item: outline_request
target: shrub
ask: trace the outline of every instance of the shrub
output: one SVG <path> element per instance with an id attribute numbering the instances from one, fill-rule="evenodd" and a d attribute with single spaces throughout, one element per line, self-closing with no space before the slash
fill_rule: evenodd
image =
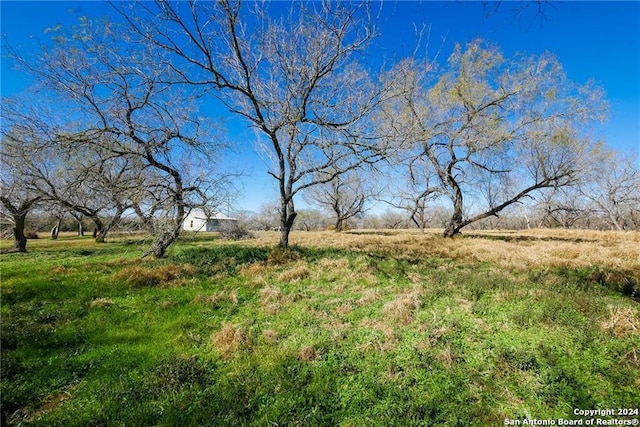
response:
<path id="1" fill-rule="evenodd" d="M 27 230 L 26 231 L 25 229 L 24 234 L 27 239 L 39 239 L 39 237 L 37 233 L 33 231 Z"/>
<path id="2" fill-rule="evenodd" d="M 237 224 L 231 224 L 222 228 L 219 232 L 220 238 L 226 240 L 235 240 L 233 241 L 251 239 L 255 238 L 254 234 L 245 228 Z"/>

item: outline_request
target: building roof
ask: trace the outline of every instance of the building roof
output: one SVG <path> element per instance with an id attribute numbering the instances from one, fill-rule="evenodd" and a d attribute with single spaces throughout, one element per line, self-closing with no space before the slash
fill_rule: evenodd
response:
<path id="1" fill-rule="evenodd" d="M 224 220 L 237 220 L 237 219 L 229 217 L 219 212 L 215 213 L 210 214 L 212 215 L 207 216 L 203 209 L 196 208 L 191 210 L 187 216 L 194 218 L 207 220 L 211 219 Z"/>

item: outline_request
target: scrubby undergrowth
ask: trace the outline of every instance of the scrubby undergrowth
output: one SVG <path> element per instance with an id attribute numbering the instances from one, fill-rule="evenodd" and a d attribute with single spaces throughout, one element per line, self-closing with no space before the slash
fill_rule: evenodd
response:
<path id="1" fill-rule="evenodd" d="M 640 239 L 635 234 L 477 234 L 451 240 L 427 233 L 345 234 L 327 233 L 294 233 L 290 250 L 276 249 L 277 235 L 269 232 L 245 243 L 222 242 L 205 236 L 181 241 L 166 260 L 139 260 L 143 246 L 123 241 L 97 246 L 87 239 L 65 238 L 32 242 L 31 252 L 0 257 L 2 272 L 2 425 L 478 425 L 503 425 L 505 418 L 573 418 L 573 408 L 635 407 L 640 399 L 640 312 L 636 296 Z"/>

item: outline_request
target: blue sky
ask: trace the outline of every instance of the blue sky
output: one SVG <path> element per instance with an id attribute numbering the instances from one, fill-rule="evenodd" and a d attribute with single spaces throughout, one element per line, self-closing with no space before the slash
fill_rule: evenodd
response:
<path id="1" fill-rule="evenodd" d="M 405 56 L 413 51 L 415 44 L 414 24 L 430 26 L 429 54 L 433 55 L 440 49 L 442 61 L 446 59 L 456 42 L 465 43 L 479 37 L 498 44 L 507 57 L 516 52 L 534 54 L 549 50 L 558 57 L 571 80 L 582 83 L 592 79 L 605 89 L 610 106 L 610 114 L 608 122 L 596 128 L 596 137 L 605 140 L 608 146 L 621 150 L 640 150 L 640 2 L 581 2 L 576 1 L 552 2 L 544 7 L 544 16 L 538 15 L 535 6 L 524 7 L 529 3 L 503 1 L 495 13 L 491 13 L 496 3 L 453 1 L 447 2 L 417 1 L 373 3 L 375 9 L 382 7 L 379 24 L 380 36 L 375 43 L 390 59 Z M 13 45 L 23 50 L 38 49 L 47 39 L 46 28 L 73 23 L 82 15 L 91 17 L 114 15 L 109 5 L 98 1 L 65 2 L 51 1 L 11 1 L 2 0 L 0 4 L 2 36 Z M 264 202 L 275 197 L 273 181 L 266 174 L 266 167 L 255 153 L 245 153 L 237 162 L 249 167 L 249 175 L 244 180 L 244 191 L 235 203 L 237 208 L 257 210 Z M 14 70 L 10 62 L 2 57 L 1 91 L 3 96 L 11 96 L 25 89 L 31 82 L 28 76 Z M 239 127 L 237 121 L 231 121 L 231 137 L 252 138 L 252 133 Z"/>

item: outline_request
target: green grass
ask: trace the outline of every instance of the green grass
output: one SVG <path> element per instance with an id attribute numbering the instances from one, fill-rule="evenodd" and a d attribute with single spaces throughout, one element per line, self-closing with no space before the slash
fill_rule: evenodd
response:
<path id="1" fill-rule="evenodd" d="M 605 286 L 598 265 L 590 269 L 547 268 L 523 271 L 498 268 L 490 262 L 463 263 L 453 259 L 434 257 L 421 259 L 384 253 L 299 246 L 287 251 L 245 243 L 227 244 L 205 239 L 180 241 L 166 260 L 140 260 L 145 245 L 129 240 L 99 245 L 88 239 L 61 238 L 57 241 L 30 242 L 28 254 L 1 255 L 2 297 L 1 363 L 2 425 L 123 425 L 314 425 L 368 426 L 373 425 L 503 425 L 505 418 L 573 418 L 573 408 L 591 409 L 637 407 L 640 397 L 640 340 L 638 304 L 618 288 Z"/>

